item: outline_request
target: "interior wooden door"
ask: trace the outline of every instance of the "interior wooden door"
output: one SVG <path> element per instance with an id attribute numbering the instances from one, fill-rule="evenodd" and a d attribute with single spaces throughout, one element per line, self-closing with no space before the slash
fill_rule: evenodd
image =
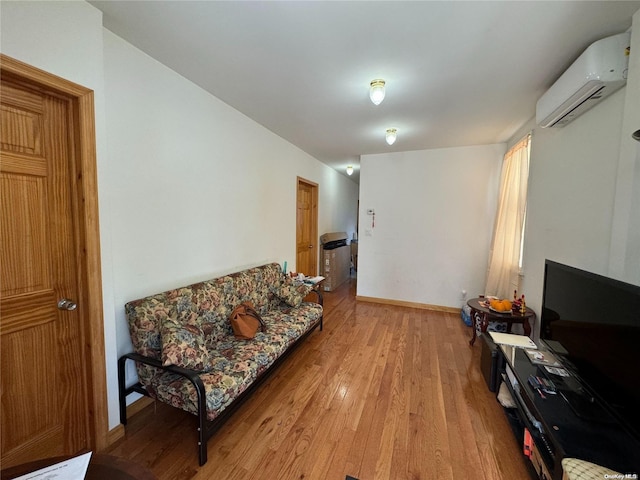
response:
<path id="1" fill-rule="evenodd" d="M 309 276 L 314 276 L 318 274 L 317 270 L 318 256 L 318 235 L 317 230 L 318 208 L 318 185 L 298 177 L 297 192 L 297 201 L 296 266 L 297 271 Z"/>
<path id="2" fill-rule="evenodd" d="M 1 463 L 6 467 L 39 458 L 76 453 L 89 447 L 90 439 L 84 354 L 82 316 L 84 307 L 79 303 L 77 259 L 79 255 L 74 230 L 74 184 L 73 112 L 68 100 L 3 79 L 0 94 L 1 111 L 0 216 L 0 241 L 1 281 L 0 285 L 1 397 Z"/>

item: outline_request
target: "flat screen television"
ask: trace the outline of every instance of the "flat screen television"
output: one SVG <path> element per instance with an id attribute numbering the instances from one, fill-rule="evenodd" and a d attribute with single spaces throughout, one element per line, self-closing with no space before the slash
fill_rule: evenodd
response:
<path id="1" fill-rule="evenodd" d="M 587 406 L 591 403 L 598 402 L 635 437 L 640 439 L 640 287 L 546 259 L 545 268 L 540 336 L 553 351 L 561 356 L 565 367 L 578 381 L 578 388 L 569 388 L 566 398 L 578 415 L 589 415 Z"/>

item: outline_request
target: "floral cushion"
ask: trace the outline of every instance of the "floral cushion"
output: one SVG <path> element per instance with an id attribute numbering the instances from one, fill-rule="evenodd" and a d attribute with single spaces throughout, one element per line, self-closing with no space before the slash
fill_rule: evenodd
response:
<path id="1" fill-rule="evenodd" d="M 319 320 L 322 314 L 322 307 L 312 303 L 305 303 L 298 309 L 278 309 L 263 317 L 267 327 L 267 332 L 258 332 L 253 340 L 236 340 L 232 334 L 218 342 L 217 348 L 209 350 L 210 371 L 200 375 L 205 387 L 208 420 L 213 420 L 239 395 L 245 390 L 263 373 L 269 368 L 284 351 Z M 197 414 L 197 394 L 191 382 L 179 376 L 150 367 L 144 370 L 148 383 L 144 383 L 152 397 L 192 413 Z"/>
<path id="2" fill-rule="evenodd" d="M 299 307 L 302 303 L 303 299 L 310 293 L 312 286 L 291 278 L 287 276 L 281 284 L 277 294 L 278 297 L 287 304 L 292 307 Z"/>
<path id="3" fill-rule="evenodd" d="M 163 320 L 160 328 L 162 348 L 162 358 L 163 366 L 173 365 L 198 371 L 204 371 L 210 369 L 209 358 L 209 353 L 206 347 L 204 333 L 198 321 L 197 317 L 194 313 L 187 321 L 182 322 L 174 318 L 168 317 Z"/>
<path id="4" fill-rule="evenodd" d="M 315 326 L 322 317 L 322 305 L 301 302 L 312 287 L 285 279 L 278 264 L 272 263 L 129 302 L 125 307 L 134 350 L 139 354 L 160 360 L 166 365 L 175 365 L 202 372 L 201 377 L 205 386 L 208 419 L 213 420 L 303 334 Z M 193 385 L 185 378 L 145 364 L 136 363 L 138 378 L 151 397 L 195 414 L 197 410 L 197 397 Z M 235 339 L 228 318 L 234 306 L 246 301 L 251 302 L 267 324 L 267 331 L 257 333 L 255 338 L 248 341 Z"/>
<path id="5" fill-rule="evenodd" d="M 192 287 L 185 287 L 173 290 L 130 302 L 125 305 L 125 309 L 129 326 L 130 335 L 134 349 L 139 354 L 156 359 L 161 359 L 161 348 L 160 327 L 163 321 L 168 318 L 183 318 L 191 314 L 191 309 L 183 299 L 191 297 Z"/>

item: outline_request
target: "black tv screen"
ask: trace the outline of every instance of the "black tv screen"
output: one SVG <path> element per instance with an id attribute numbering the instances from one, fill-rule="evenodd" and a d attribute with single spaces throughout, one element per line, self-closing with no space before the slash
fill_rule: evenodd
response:
<path id="1" fill-rule="evenodd" d="M 575 375 L 585 390 L 596 398 L 635 436 L 640 437 L 640 287 L 552 261 L 546 259 L 540 335 L 543 340 L 554 340 L 547 344 L 564 358 L 567 369 Z"/>

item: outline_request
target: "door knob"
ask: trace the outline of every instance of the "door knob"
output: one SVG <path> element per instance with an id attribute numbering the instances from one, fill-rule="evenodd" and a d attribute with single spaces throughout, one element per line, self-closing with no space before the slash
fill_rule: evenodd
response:
<path id="1" fill-rule="evenodd" d="M 308 247 L 309 249 L 313 248 L 313 245 L 309 245 Z"/>
<path id="2" fill-rule="evenodd" d="M 57 307 L 61 310 L 66 310 L 71 311 L 76 309 L 77 308 L 77 304 L 71 300 L 66 298 L 58 301 Z"/>

